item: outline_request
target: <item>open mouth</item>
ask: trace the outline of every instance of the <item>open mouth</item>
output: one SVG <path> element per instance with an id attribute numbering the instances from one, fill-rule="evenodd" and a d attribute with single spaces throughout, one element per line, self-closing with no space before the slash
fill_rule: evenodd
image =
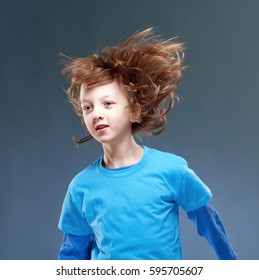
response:
<path id="1" fill-rule="evenodd" d="M 97 130 L 95 131 L 103 131 L 106 127 L 107 129 L 108 125 L 100 124 L 101 125 L 97 125 L 95 129 Z"/>

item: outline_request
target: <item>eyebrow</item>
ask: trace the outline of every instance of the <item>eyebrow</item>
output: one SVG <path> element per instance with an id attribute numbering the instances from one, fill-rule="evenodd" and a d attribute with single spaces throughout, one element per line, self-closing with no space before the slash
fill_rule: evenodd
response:
<path id="1" fill-rule="evenodd" d="M 111 98 L 116 100 L 118 99 L 114 96 L 109 95 L 105 95 L 100 98 L 102 100 L 107 98 Z M 87 103 L 91 102 L 91 99 L 83 98 L 85 99 L 81 100 L 81 103 Z"/>

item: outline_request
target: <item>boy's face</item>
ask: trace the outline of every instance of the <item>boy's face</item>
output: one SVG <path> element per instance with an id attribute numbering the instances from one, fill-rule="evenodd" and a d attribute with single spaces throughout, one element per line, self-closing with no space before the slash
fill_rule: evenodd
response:
<path id="1" fill-rule="evenodd" d="M 124 93 L 115 79 L 113 82 L 88 89 L 83 85 L 81 86 L 80 93 L 80 100 L 83 113 L 83 120 L 90 134 L 98 141 L 103 144 L 119 144 L 123 141 L 132 137 L 132 127 L 130 111 L 128 107 L 129 103 Z"/>

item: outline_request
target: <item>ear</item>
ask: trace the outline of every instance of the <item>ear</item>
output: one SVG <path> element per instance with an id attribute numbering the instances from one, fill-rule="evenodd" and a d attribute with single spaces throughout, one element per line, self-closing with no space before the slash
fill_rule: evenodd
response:
<path id="1" fill-rule="evenodd" d="M 141 105 L 138 103 L 136 103 L 133 108 L 131 112 L 130 121 L 133 123 L 140 123 L 141 121 Z"/>

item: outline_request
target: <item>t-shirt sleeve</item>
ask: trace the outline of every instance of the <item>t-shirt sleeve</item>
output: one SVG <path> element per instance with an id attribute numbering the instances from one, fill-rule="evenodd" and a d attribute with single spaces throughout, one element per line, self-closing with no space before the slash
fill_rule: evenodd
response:
<path id="1" fill-rule="evenodd" d="M 72 234 L 81 236 L 82 235 L 87 235 L 92 233 L 92 229 L 87 222 L 77 205 L 71 191 L 71 184 L 66 194 L 63 204 L 59 221 L 58 227 L 61 231 Z"/>
<path id="2" fill-rule="evenodd" d="M 211 200 L 212 196 L 210 189 L 205 184 L 195 173 L 192 169 L 190 169 L 185 161 L 184 162 L 182 166 L 181 175 L 181 176 L 179 184 L 178 195 L 178 202 L 181 207 L 186 211 L 192 211 L 197 209 L 205 205 Z"/>

